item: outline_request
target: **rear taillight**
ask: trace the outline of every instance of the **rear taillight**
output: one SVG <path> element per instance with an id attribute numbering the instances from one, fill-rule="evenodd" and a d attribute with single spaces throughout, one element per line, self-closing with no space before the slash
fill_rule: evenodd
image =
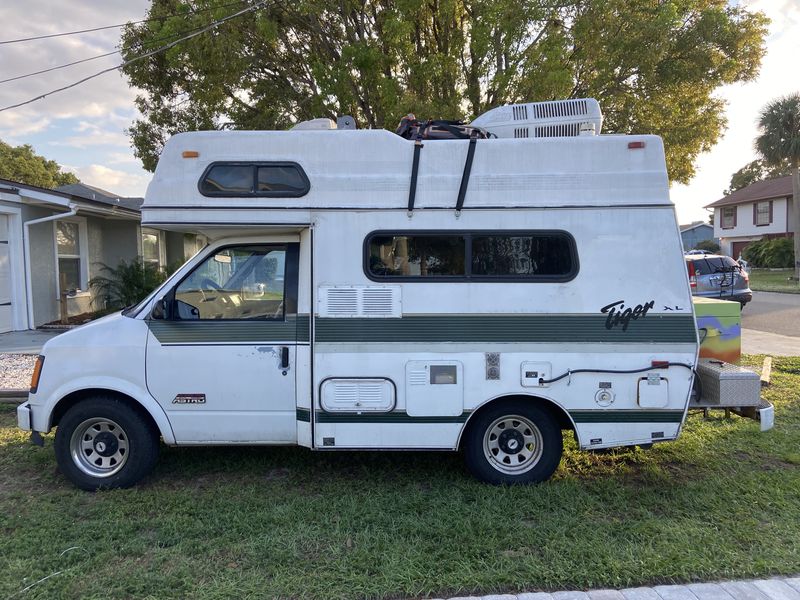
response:
<path id="1" fill-rule="evenodd" d="M 697 288 L 697 283 L 696 272 L 695 267 L 693 262 L 687 262 L 687 265 L 689 277 L 690 288 L 695 289 Z"/>
<path id="2" fill-rule="evenodd" d="M 741 269 L 740 270 L 740 275 L 744 278 L 745 282 L 749 284 L 749 274 L 743 268 Z"/>

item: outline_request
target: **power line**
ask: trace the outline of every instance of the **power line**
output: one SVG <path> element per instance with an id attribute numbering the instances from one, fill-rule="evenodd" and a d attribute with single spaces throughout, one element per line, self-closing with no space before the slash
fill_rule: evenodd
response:
<path id="1" fill-rule="evenodd" d="M 209 11 L 241 4 L 242 0 L 240 1 L 218 6 L 210 7 L 205 9 L 189 11 L 185 13 L 167 15 L 160 17 L 155 17 L 118 24 L 98 27 L 80 30 L 22 38 L 0 41 L 0 45 L 3 45 L 45 39 L 74 35 L 104 30 L 122 27 L 127 25 L 131 25 L 162 20 L 173 17 L 184 16 L 191 14 L 198 14 Z"/>
<path id="2" fill-rule="evenodd" d="M 105 69 L 77 81 L 73 83 L 50 91 L 25 101 L 12 105 L 0 108 L 0 112 L 23 106 L 45 98 L 51 95 L 70 89 L 106 73 L 121 69 L 128 65 L 163 51 L 170 49 L 179 43 L 195 37 L 220 25 L 225 22 L 237 17 L 253 11 L 265 4 L 269 0 L 262 0 L 256 4 L 221 19 L 215 21 L 199 30 L 160 47 L 125 61 L 119 65 Z"/>
<path id="3" fill-rule="evenodd" d="M 119 49 L 112 51 L 96 55 L 75 61 L 55 66 L 45 69 L 16 76 L 0 80 L 0 84 L 6 83 L 46 73 L 106 57 L 116 54 L 119 54 L 122 50 Z M 192 29 L 177 32 L 169 36 L 165 36 L 144 42 L 147 45 L 152 45 L 161 41 L 173 39 L 178 36 L 194 32 L 202 28 L 202 25 Z M 236 4 L 241 4 L 241 2 L 237 2 Z"/>

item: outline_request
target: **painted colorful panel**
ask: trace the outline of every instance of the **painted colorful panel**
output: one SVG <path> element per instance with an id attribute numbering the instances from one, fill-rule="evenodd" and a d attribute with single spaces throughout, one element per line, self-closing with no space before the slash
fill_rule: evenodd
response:
<path id="1" fill-rule="evenodd" d="M 700 340 L 700 357 L 717 359 L 730 363 L 738 364 L 741 356 L 741 316 L 739 303 L 721 300 L 702 298 L 693 298 L 696 322 Z"/>

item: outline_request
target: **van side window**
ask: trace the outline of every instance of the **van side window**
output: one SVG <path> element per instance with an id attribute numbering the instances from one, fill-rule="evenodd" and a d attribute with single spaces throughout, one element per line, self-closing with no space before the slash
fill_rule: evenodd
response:
<path id="1" fill-rule="evenodd" d="M 465 276 L 465 237 L 458 235 L 393 235 L 391 236 L 375 236 L 370 239 L 370 255 L 369 270 L 373 275 L 381 277 L 421 277 L 419 278 Z"/>
<path id="2" fill-rule="evenodd" d="M 286 254 L 286 246 L 239 246 L 224 249 L 210 256 L 193 270 L 175 289 L 176 316 L 182 320 L 260 319 L 284 319 L 284 290 Z"/>
<path id="3" fill-rule="evenodd" d="M 223 163 L 213 163 L 206 169 L 198 185 L 200 193 L 205 196 L 246 197 L 299 197 L 304 195 L 310 190 L 310 182 L 299 164 L 288 162 L 259 163 L 225 162 Z"/>
<path id="4" fill-rule="evenodd" d="M 434 279 L 456 281 L 539 281 L 564 282 L 574 278 L 578 271 L 578 260 L 574 238 L 565 231 L 542 230 L 538 231 L 515 231 L 493 232 L 477 231 L 455 232 L 372 232 L 365 241 L 365 273 L 372 280 L 405 280 L 409 281 Z"/>
<path id="5" fill-rule="evenodd" d="M 570 239 L 567 235 L 559 233 L 544 234 L 472 236 L 472 274 L 488 276 L 521 276 L 564 277 L 572 273 L 573 265 Z"/>

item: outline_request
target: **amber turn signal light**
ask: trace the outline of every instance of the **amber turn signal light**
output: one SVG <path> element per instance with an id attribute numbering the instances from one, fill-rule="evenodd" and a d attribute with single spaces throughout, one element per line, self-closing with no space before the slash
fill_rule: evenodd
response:
<path id="1" fill-rule="evenodd" d="M 198 158 L 199 156 L 199 152 L 197 151 L 186 150 L 182 152 L 182 157 L 185 158 Z"/>
<path id="2" fill-rule="evenodd" d="M 31 380 L 30 393 L 34 394 L 37 392 L 38 388 L 39 381 L 42 369 L 45 358 L 43 355 L 39 355 L 36 360 Z"/>

